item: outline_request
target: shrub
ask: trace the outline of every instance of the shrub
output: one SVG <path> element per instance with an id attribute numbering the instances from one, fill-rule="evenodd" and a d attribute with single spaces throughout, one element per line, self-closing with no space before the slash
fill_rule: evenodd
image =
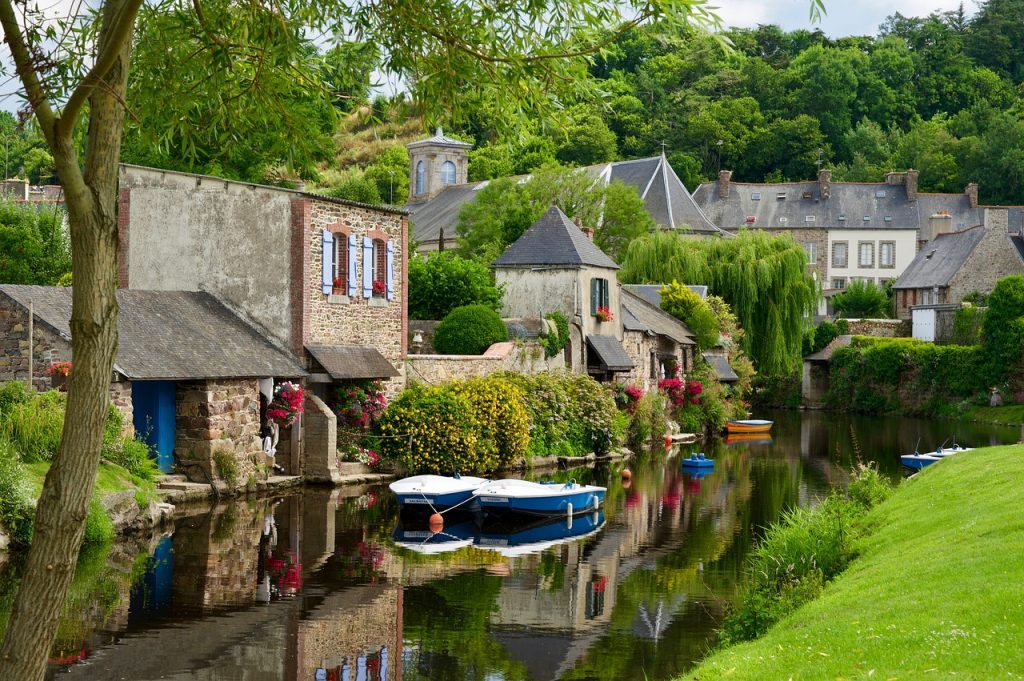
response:
<path id="1" fill-rule="evenodd" d="M 496 458 L 479 459 L 477 443 L 479 427 L 469 398 L 442 386 L 432 387 L 413 385 L 402 392 L 391 404 L 380 422 L 382 450 L 386 458 L 400 462 L 409 469 L 441 473 L 484 471 L 492 470 L 497 464 Z"/>
<path id="2" fill-rule="evenodd" d="M 1024 276 L 1013 275 L 998 281 L 995 287 L 987 299 L 987 308 L 982 325 L 982 341 L 989 359 L 988 366 L 988 379 L 990 384 L 994 385 L 998 383 L 1011 371 L 1019 367 L 1021 360 L 1021 353 L 1024 346 Z"/>
<path id="3" fill-rule="evenodd" d="M 160 473 L 158 465 L 148 445 L 144 442 L 131 438 L 119 437 L 111 441 L 104 443 L 101 456 L 105 459 L 126 469 L 131 475 L 144 481 L 154 481 Z"/>
<path id="4" fill-rule="evenodd" d="M 13 404 L 18 404 L 27 401 L 28 395 L 24 384 L 19 381 L 12 381 L 0 384 L 0 415 L 5 414 Z"/>
<path id="5" fill-rule="evenodd" d="M 17 454 L 11 444 L 0 437 L 0 523 L 7 531 L 14 542 L 25 546 L 30 542 L 34 513 L 34 499 L 32 489 L 19 462 Z"/>
<path id="6" fill-rule="evenodd" d="M 627 433 L 628 443 L 635 449 L 647 445 L 654 446 L 668 429 L 668 407 L 665 395 L 660 392 L 649 392 L 639 399 L 632 413 Z"/>
<path id="7" fill-rule="evenodd" d="M 452 385 L 453 390 L 467 398 L 471 406 L 478 428 L 478 456 L 488 460 L 496 456 L 497 467 L 505 467 L 525 457 L 529 443 L 530 420 L 525 404 L 525 396 L 520 388 L 499 377 L 476 378 L 465 382 L 457 382 Z"/>
<path id="8" fill-rule="evenodd" d="M 430 255 L 429 260 L 414 254 L 409 261 L 409 319 L 428 320 L 441 320 L 458 307 L 480 304 L 496 312 L 501 308 L 503 292 L 495 283 L 493 272 L 488 264 L 479 260 L 462 258 L 450 251 Z"/>
<path id="9" fill-rule="evenodd" d="M 850 482 L 847 488 L 847 494 L 852 501 L 864 510 L 868 510 L 889 497 L 893 490 L 892 484 L 879 473 L 876 461 L 865 464 L 858 464 L 855 468 Z"/>
<path id="10" fill-rule="evenodd" d="M 332 407 L 338 418 L 339 425 L 364 431 L 375 425 L 383 414 L 387 407 L 387 401 L 383 391 L 382 382 L 378 379 L 351 382 L 336 388 Z"/>
<path id="11" fill-rule="evenodd" d="M 0 437 L 7 438 L 17 451 L 22 462 L 31 463 L 51 461 L 57 452 L 62 434 L 66 395 L 57 391 L 48 392 L 25 396 L 24 400 L 9 402 L 5 410 L 3 420 L 0 424 Z M 10 393 L 13 394 L 17 391 L 9 388 Z"/>
<path id="12" fill-rule="evenodd" d="M 476 355 L 482 353 L 494 343 L 508 340 L 508 331 L 501 319 L 495 311 L 484 305 L 470 305 L 457 308 L 450 313 L 437 325 L 434 335 L 434 347 L 440 354 L 461 354 Z"/>
<path id="13" fill-rule="evenodd" d="M 847 318 L 883 318 L 889 316 L 889 301 L 885 289 L 870 282 L 859 280 L 853 280 L 845 290 L 833 297 L 832 301 L 834 309 L 839 316 Z"/>
<path id="14" fill-rule="evenodd" d="M 216 475 L 227 483 L 229 487 L 234 487 L 238 484 L 239 478 L 239 468 L 237 460 L 232 453 L 226 450 L 220 449 L 213 452 L 212 456 L 216 471 Z"/>
<path id="15" fill-rule="evenodd" d="M 977 345 L 981 338 L 981 329 L 986 309 L 965 305 L 956 311 L 954 318 L 952 337 L 952 343 L 958 345 Z"/>
<path id="16" fill-rule="evenodd" d="M 568 343 L 570 338 L 567 318 L 561 313 L 556 311 L 545 315 L 545 319 L 553 321 L 556 327 L 555 333 L 551 333 L 539 337 L 539 341 L 545 349 L 545 357 L 550 359 L 563 350 Z"/>
<path id="17" fill-rule="evenodd" d="M 675 281 L 661 290 L 661 308 L 683 322 L 694 332 L 698 347 L 703 350 L 713 347 L 719 342 L 720 330 L 720 322 L 708 304 L 686 286 Z"/>
<path id="18" fill-rule="evenodd" d="M 115 538 L 115 532 L 112 520 L 107 514 L 100 500 L 94 495 L 90 504 L 83 540 L 84 544 L 102 544 L 110 542 Z"/>

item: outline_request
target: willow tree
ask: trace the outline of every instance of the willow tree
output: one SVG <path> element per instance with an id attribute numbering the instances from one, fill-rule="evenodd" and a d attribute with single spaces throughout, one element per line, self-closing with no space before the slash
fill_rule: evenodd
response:
<path id="1" fill-rule="evenodd" d="M 146 7 L 175 19 L 160 25 L 190 44 L 188 86 L 163 92 L 156 101 L 131 101 L 127 90 L 133 34 L 142 0 L 112 0 L 52 5 L 82 12 L 81 16 L 49 17 L 32 3 L 0 0 L 0 22 L 9 51 L 8 73 L 17 74 L 23 96 L 42 133 L 64 191 L 70 228 L 74 282 L 71 319 L 73 371 L 62 439 L 37 504 L 34 538 L 0 653 L 0 679 L 41 680 L 75 563 L 96 475 L 109 397 L 109 384 L 117 343 L 117 179 L 126 112 L 143 121 L 173 121 L 168 137 L 187 150 L 191 131 L 214 134 L 227 146 L 233 143 L 232 130 L 275 104 L 263 84 L 290 76 L 308 85 L 309 97 L 330 96 L 323 73 L 302 73 L 310 38 L 330 33 L 376 44 L 381 50 L 381 69 L 402 78 L 429 117 L 457 117 L 459 103 L 482 92 L 505 119 L 557 113 L 566 98 L 588 94 L 587 59 L 627 31 L 654 21 L 679 28 L 692 23 L 718 24 L 702 0 L 629 0 L 620 4 L 596 0 L 539 0 L 527 3 L 494 3 L 481 0 L 390 1 L 356 0 L 155 0 Z M 211 108 L 191 106 L 207 90 L 216 90 L 225 105 Z M 227 105 L 240 100 L 253 103 L 245 109 Z M 160 115 L 172 108 L 182 113 L 173 119 Z M 205 66 L 207 78 L 196 72 L 197 63 Z"/>
<path id="2" fill-rule="evenodd" d="M 788 235 L 774 236 L 762 231 L 744 231 L 734 238 L 701 240 L 675 232 L 662 231 L 634 240 L 628 248 L 618 278 L 624 283 L 647 284 L 665 284 L 676 281 L 692 285 L 707 285 L 711 293 L 722 297 L 731 307 L 745 332 L 742 339 L 743 349 L 753 360 L 759 372 L 769 375 L 785 374 L 795 370 L 800 359 L 803 332 L 820 296 L 818 284 L 808 271 L 805 251 Z"/>

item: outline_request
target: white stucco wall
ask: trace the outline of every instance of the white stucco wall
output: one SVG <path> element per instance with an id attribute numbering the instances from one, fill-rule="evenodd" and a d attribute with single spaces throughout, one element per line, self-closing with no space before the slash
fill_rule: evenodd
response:
<path id="1" fill-rule="evenodd" d="M 252 320 L 257 320 L 264 330 L 283 344 L 289 343 L 291 327 L 290 274 L 291 203 L 294 192 L 236 182 L 129 166 L 121 169 L 121 189 L 131 189 L 129 211 L 128 286 L 135 289 L 210 291 Z"/>
<path id="2" fill-rule="evenodd" d="M 562 269 L 512 269 L 498 268 L 496 272 L 496 283 L 505 287 L 505 295 L 501 316 L 507 318 L 530 317 L 540 317 L 554 311 L 559 311 L 571 321 L 579 308 L 577 276 L 578 270 Z"/>
<path id="3" fill-rule="evenodd" d="M 845 278 L 848 285 L 852 278 L 869 278 L 877 284 L 886 279 L 894 279 L 899 277 L 916 255 L 917 243 L 917 230 L 911 229 L 830 229 L 828 233 L 828 250 L 826 262 L 826 277 L 823 282 L 824 288 L 831 288 L 834 278 Z M 895 267 L 885 268 L 880 266 L 880 242 L 895 242 Z M 847 267 L 833 267 L 833 247 L 836 242 L 847 242 L 848 254 Z M 858 266 L 859 246 L 860 242 L 870 242 L 873 247 L 873 267 Z"/>

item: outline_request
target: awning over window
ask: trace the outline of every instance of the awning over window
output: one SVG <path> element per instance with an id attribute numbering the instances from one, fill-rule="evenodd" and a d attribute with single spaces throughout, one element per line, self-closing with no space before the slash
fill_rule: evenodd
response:
<path id="1" fill-rule="evenodd" d="M 739 380 L 738 376 L 730 365 L 726 356 L 708 352 L 704 352 L 703 356 L 705 360 L 716 372 L 721 383 L 731 383 Z"/>
<path id="2" fill-rule="evenodd" d="M 612 336 L 596 335 L 588 335 L 587 340 L 589 351 L 588 366 L 598 366 L 605 371 L 615 372 L 628 371 L 633 368 L 634 364 L 620 342 Z M 597 362 L 592 361 L 596 357 Z"/>
<path id="3" fill-rule="evenodd" d="M 396 377 L 400 375 L 393 365 L 374 348 L 365 346 L 306 346 L 306 349 L 331 377 L 336 380 L 367 379 Z"/>

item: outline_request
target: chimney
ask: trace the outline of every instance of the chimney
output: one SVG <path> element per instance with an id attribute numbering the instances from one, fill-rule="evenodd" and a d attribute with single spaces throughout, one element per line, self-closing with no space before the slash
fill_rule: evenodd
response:
<path id="1" fill-rule="evenodd" d="M 832 175 L 831 170 L 825 169 L 820 169 L 818 173 L 819 196 L 823 200 L 830 198 Z"/>
<path id="2" fill-rule="evenodd" d="M 886 174 L 885 179 L 886 184 L 892 186 L 898 186 L 906 184 L 906 173 L 893 171 Z"/>
<path id="3" fill-rule="evenodd" d="M 730 189 L 730 183 L 732 171 L 728 170 L 720 170 L 718 178 L 718 190 L 720 199 L 726 199 L 729 197 Z"/>
<path id="4" fill-rule="evenodd" d="M 919 232 L 919 244 L 922 245 L 935 238 L 938 234 L 950 232 L 952 223 L 952 217 L 947 211 L 940 211 L 930 216 L 926 225 L 922 226 Z"/>
<path id="5" fill-rule="evenodd" d="M 919 171 L 912 169 L 908 169 L 905 176 L 905 185 L 908 201 L 916 201 L 918 197 L 918 183 Z"/>
<path id="6" fill-rule="evenodd" d="M 984 211 L 984 228 L 986 232 L 997 232 L 1007 236 L 1009 231 L 1008 226 L 1008 210 L 1004 208 L 986 208 Z"/>
<path id="7" fill-rule="evenodd" d="M 594 234 L 594 230 L 591 228 L 582 226 L 581 218 L 579 216 L 575 216 L 573 219 L 575 225 L 586 235 L 589 240 L 593 241 Z"/>
<path id="8" fill-rule="evenodd" d="M 965 189 L 965 194 L 969 201 L 971 208 L 978 208 L 978 183 L 970 182 Z"/>

